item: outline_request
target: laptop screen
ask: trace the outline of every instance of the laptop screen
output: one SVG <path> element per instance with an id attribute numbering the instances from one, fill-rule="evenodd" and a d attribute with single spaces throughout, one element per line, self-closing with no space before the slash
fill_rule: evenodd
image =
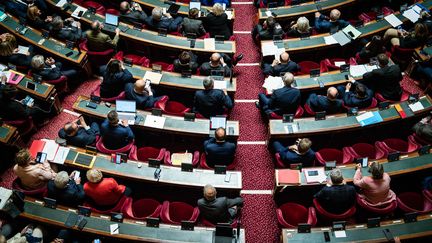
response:
<path id="1" fill-rule="evenodd" d="M 201 2 L 197 1 L 191 1 L 189 5 L 189 9 L 191 9 L 195 8 L 199 10 L 200 10 L 201 4 Z"/>
<path id="2" fill-rule="evenodd" d="M 110 14 L 107 13 L 105 16 L 105 23 L 111 25 L 117 26 L 118 24 L 118 16 Z"/>
<path id="3" fill-rule="evenodd" d="M 116 111 L 119 112 L 124 112 L 135 113 L 136 111 L 136 101 L 118 100 L 116 100 Z"/>
<path id="4" fill-rule="evenodd" d="M 226 117 L 221 116 L 219 117 L 210 117 L 210 128 L 211 130 L 215 130 L 220 127 L 225 128 L 226 128 Z"/>

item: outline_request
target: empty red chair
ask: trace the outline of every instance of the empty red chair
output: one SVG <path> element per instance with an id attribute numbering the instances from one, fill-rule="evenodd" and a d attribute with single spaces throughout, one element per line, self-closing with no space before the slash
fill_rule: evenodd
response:
<path id="1" fill-rule="evenodd" d="M 315 208 L 311 207 L 307 208 L 299 204 L 289 202 L 282 205 L 278 208 L 276 210 L 278 221 L 280 225 L 285 228 L 296 228 L 299 223 L 306 223 L 312 226 L 316 226 L 317 220 Z"/>
<path id="2" fill-rule="evenodd" d="M 124 205 L 129 204 L 132 199 L 123 195 L 117 203 L 112 208 L 108 209 L 103 209 L 97 208 L 99 207 L 92 204 L 94 203 L 86 202 L 85 201 L 84 206 L 89 207 L 93 210 L 91 211 L 94 212 L 101 214 L 108 214 L 112 212 L 121 212 Z"/>
<path id="3" fill-rule="evenodd" d="M 47 187 L 45 186 L 37 189 L 29 190 L 23 188 L 21 182 L 19 178 L 16 178 L 12 183 L 12 188 L 23 193 L 27 196 L 38 197 L 43 197 L 47 195 Z"/>
<path id="4" fill-rule="evenodd" d="M 405 101 L 407 101 L 409 98 L 410 93 L 404 90 L 402 90 L 402 93 L 401 98 L 398 102 L 398 100 L 388 100 L 382 96 L 379 92 L 375 92 L 375 98 L 380 102 L 385 102 L 396 103 L 402 101 L 400 102 Z"/>
<path id="5" fill-rule="evenodd" d="M 329 220 L 337 221 L 338 220 L 343 220 L 347 219 L 351 217 L 355 214 L 356 210 L 356 207 L 354 206 L 345 212 L 341 214 L 335 214 L 328 212 L 323 208 L 321 206 L 316 198 L 314 198 L 313 201 L 314 206 L 319 214 L 326 219 Z"/>
<path id="6" fill-rule="evenodd" d="M 332 59 L 325 59 L 320 62 L 320 71 L 322 72 L 326 72 L 340 69 L 340 67 L 335 65 L 335 62 L 345 62 L 345 64 L 353 65 L 357 65 L 355 58 L 350 58 L 347 60 L 340 58 L 336 58 Z"/>
<path id="7" fill-rule="evenodd" d="M 81 49 L 87 52 L 88 59 L 93 68 L 98 68 L 103 65 L 105 65 L 109 62 L 113 55 L 114 51 L 114 49 L 109 49 L 105 51 L 99 52 L 89 51 L 86 44 L 87 41 L 85 40 L 79 44 Z"/>
<path id="8" fill-rule="evenodd" d="M 432 202 L 431 202 L 425 198 L 422 194 L 415 192 L 405 192 L 398 195 L 397 198 L 398 207 L 403 211 L 406 213 L 410 212 L 427 213 L 432 211 Z"/>
<path id="9" fill-rule="evenodd" d="M 347 153 L 348 154 L 353 158 L 362 158 L 367 157 L 370 159 L 380 159 L 386 156 L 384 152 L 381 150 L 377 150 L 373 145 L 366 143 L 358 143 L 348 147 L 344 147 L 343 149 L 343 153 Z"/>
<path id="10" fill-rule="evenodd" d="M 199 163 L 200 159 L 200 155 L 199 151 L 195 151 L 193 154 L 192 160 L 192 164 L 195 168 Z M 171 159 L 171 153 L 170 151 L 166 151 L 165 153 L 165 157 L 164 162 L 166 165 L 173 166 Z"/>
<path id="11" fill-rule="evenodd" d="M 120 94 L 114 97 L 106 98 L 101 98 L 102 101 L 107 102 L 113 103 L 117 100 L 122 100 L 126 98 L 126 96 L 125 91 L 121 91 Z M 95 89 L 91 92 L 91 95 L 99 96 L 100 98 L 100 88 L 101 84 L 97 85 Z"/>
<path id="12" fill-rule="evenodd" d="M 330 148 L 326 148 L 318 151 L 316 154 L 317 161 L 324 165 L 326 163 L 324 162 L 332 161 L 336 161 L 336 164 L 344 164 L 352 162 L 353 159 L 350 154 L 345 154 L 341 151 L 337 149 Z"/>
<path id="13" fill-rule="evenodd" d="M 405 70 L 404 69 L 409 62 L 411 62 L 413 54 L 415 50 L 416 49 L 406 48 L 402 48 L 399 46 L 392 46 L 391 51 L 391 58 L 393 61 L 401 66 L 401 70 Z"/>
<path id="14" fill-rule="evenodd" d="M 136 150 L 136 146 L 134 144 L 134 140 L 133 140 L 127 145 L 122 148 L 121 148 L 114 150 L 108 149 L 104 146 L 103 142 L 103 138 L 100 138 L 96 143 L 96 147 L 99 152 L 107 154 L 124 153 L 128 153 L 128 155 L 131 150 Z"/>
<path id="15" fill-rule="evenodd" d="M 206 163 L 206 156 L 204 151 L 201 155 L 200 160 L 200 167 L 204 169 L 215 169 L 211 167 Z M 226 166 L 226 169 L 229 170 L 234 170 L 237 164 L 237 160 L 235 158 L 232 163 Z"/>
<path id="16" fill-rule="evenodd" d="M 36 130 L 36 127 L 33 121 L 32 117 L 29 116 L 27 119 L 17 120 L 3 120 L 4 123 L 15 127 L 18 129 L 20 135 L 23 136 L 27 134 L 28 134 L 34 130 Z"/>
<path id="17" fill-rule="evenodd" d="M 141 161 L 148 161 L 150 158 L 155 159 L 162 161 L 163 161 L 165 155 L 166 149 L 164 148 L 146 147 L 142 147 L 133 152 L 131 150 L 130 157 L 131 159 Z"/>
<path id="18" fill-rule="evenodd" d="M 408 140 L 412 143 L 422 145 L 427 145 L 431 143 L 427 141 L 420 137 L 415 133 L 414 133 L 408 137 Z"/>
<path id="19" fill-rule="evenodd" d="M 300 106 L 299 106 L 296 111 L 294 115 L 294 118 L 298 118 L 302 117 L 302 116 L 304 113 L 304 109 Z M 280 116 L 274 112 L 272 112 L 271 114 L 270 112 L 269 118 L 272 119 L 281 119 L 284 117 Z"/>
<path id="20" fill-rule="evenodd" d="M 385 157 L 390 153 L 398 151 L 402 154 L 407 154 L 415 151 L 419 149 L 420 146 L 417 144 L 410 143 L 401 139 L 395 138 L 389 138 L 382 141 L 376 141 L 375 145 L 377 149 L 383 151 L 385 154 L 384 158 Z"/>
<path id="21" fill-rule="evenodd" d="M 140 56 L 135 54 L 124 54 L 123 50 L 116 53 L 116 55 L 112 58 L 122 61 L 127 58 L 128 59 L 130 59 L 134 65 L 139 65 L 145 67 L 150 67 L 150 59 L 144 56 Z"/>
<path id="22" fill-rule="evenodd" d="M 297 74 L 298 75 L 303 75 L 310 74 L 310 70 L 317 69 L 321 68 L 319 67 L 321 66 L 317 63 L 312 61 L 303 61 L 298 63 L 301 69 L 300 70 Z"/>
<path id="23" fill-rule="evenodd" d="M 131 200 L 128 204 L 124 204 L 122 211 L 125 215 L 127 217 L 138 220 L 146 219 L 148 217 L 159 218 L 162 207 L 162 205 L 157 201 L 153 199 L 139 199 L 135 201 Z"/>
<path id="24" fill-rule="evenodd" d="M 426 199 L 432 203 L 432 191 L 430 190 L 423 190 L 423 195 Z"/>
<path id="25" fill-rule="evenodd" d="M 169 64 L 164 62 L 154 62 L 151 64 L 161 65 L 163 71 L 172 72 L 174 72 L 174 66 L 173 64 Z"/>
<path id="26" fill-rule="evenodd" d="M 304 104 L 304 112 L 305 110 L 307 114 L 311 116 L 314 116 L 316 114 L 308 104 Z"/>
<path id="27" fill-rule="evenodd" d="M 181 221 L 189 221 L 196 222 L 199 216 L 199 211 L 198 207 L 194 207 L 186 203 L 182 202 L 174 202 L 164 201 L 162 207 L 160 216 L 163 223 L 172 224 L 178 225 L 181 224 Z"/>
<path id="28" fill-rule="evenodd" d="M 169 101 L 167 96 L 164 97 L 166 97 L 165 99 L 161 99 L 160 101 L 155 103 L 155 108 L 161 109 L 164 114 L 172 115 L 177 116 L 184 116 L 184 114 L 191 111 L 191 109 L 183 105 L 182 103 L 174 101 Z"/>
<path id="29" fill-rule="evenodd" d="M 96 9 L 96 13 L 101 15 L 105 15 L 105 11 L 106 13 L 105 7 L 101 4 L 97 2 L 91 1 L 85 1 L 80 5 L 86 8 L 92 7 L 92 8 Z"/>
<path id="30" fill-rule="evenodd" d="M 369 212 L 379 215 L 386 215 L 392 213 L 397 207 L 397 201 L 392 201 L 391 203 L 377 207 L 373 207 L 366 203 L 364 198 L 357 196 L 357 204 L 362 208 Z"/>
<path id="31" fill-rule="evenodd" d="M 112 8 L 108 8 L 110 9 L 106 9 L 106 13 L 118 16 L 120 15 L 120 11 L 117 10 Z"/>

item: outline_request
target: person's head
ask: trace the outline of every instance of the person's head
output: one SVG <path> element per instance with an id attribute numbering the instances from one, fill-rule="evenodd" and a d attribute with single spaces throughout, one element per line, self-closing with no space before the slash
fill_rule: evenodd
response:
<path id="1" fill-rule="evenodd" d="M 280 54 L 280 62 L 283 63 L 288 63 L 290 59 L 288 52 L 284 52 Z"/>
<path id="2" fill-rule="evenodd" d="M 380 67 L 384 67 L 388 65 L 389 61 L 389 59 L 387 55 L 383 53 L 381 53 L 377 55 L 377 59 Z"/>
<path id="3" fill-rule="evenodd" d="M 179 58 L 180 64 L 185 65 L 189 64 L 191 60 L 191 56 L 189 52 L 185 51 L 184 50 L 181 54 L 180 52 Z"/>
<path id="4" fill-rule="evenodd" d="M 217 190 L 216 192 L 216 190 L 212 185 L 208 184 L 204 186 L 204 198 L 208 201 L 212 201 L 216 199 Z"/>
<path id="5" fill-rule="evenodd" d="M 17 44 L 15 36 L 8 33 L 5 33 L 0 36 L 0 56 L 9 56 L 13 54 L 15 48 L 17 48 Z"/>
<path id="6" fill-rule="evenodd" d="M 26 167 L 32 160 L 31 154 L 27 148 L 26 148 L 19 150 L 15 157 L 15 161 L 18 166 L 22 167 Z"/>
<path id="7" fill-rule="evenodd" d="M 425 24 L 421 23 L 416 23 L 414 27 L 414 34 L 415 38 L 419 39 L 423 41 L 424 41 L 428 38 L 429 34 L 428 30 Z"/>
<path id="8" fill-rule="evenodd" d="M 203 79 L 203 85 L 206 91 L 207 90 L 213 89 L 214 83 L 213 78 L 209 77 L 207 77 Z"/>
<path id="9" fill-rule="evenodd" d="M 273 29 L 275 26 L 276 22 L 273 16 L 269 16 L 264 23 L 264 27 L 270 30 L 274 30 Z"/>
<path id="10" fill-rule="evenodd" d="M 107 115 L 107 117 L 108 121 L 111 126 L 117 126 L 119 121 L 118 114 L 115 110 L 111 110 Z"/>
<path id="11" fill-rule="evenodd" d="M 215 134 L 215 138 L 217 142 L 224 142 L 226 137 L 226 132 L 224 128 L 220 127 L 216 129 Z"/>
<path id="12" fill-rule="evenodd" d="M 78 125 L 77 123 L 73 121 L 74 122 L 67 122 L 64 126 L 64 130 L 67 136 L 75 136 L 77 132 L 79 129 Z"/>
<path id="13" fill-rule="evenodd" d="M 92 22 L 91 26 L 91 30 L 95 33 L 99 33 L 103 27 L 103 25 L 100 21 L 96 20 Z"/>
<path id="14" fill-rule="evenodd" d="M 337 168 L 333 169 L 330 173 L 330 178 L 333 185 L 338 185 L 342 184 L 344 180 L 343 177 L 341 170 Z"/>
<path id="15" fill-rule="evenodd" d="M 60 189 L 64 189 L 67 185 L 69 181 L 69 176 L 67 172 L 65 171 L 61 171 L 57 173 L 55 178 L 54 179 L 54 184 L 56 188 Z"/>
<path id="16" fill-rule="evenodd" d="M 213 53 L 210 58 L 210 63 L 211 61 L 212 66 L 216 66 L 220 64 L 221 55 L 218 53 Z"/>
<path id="17" fill-rule="evenodd" d="M 298 146 L 298 151 L 300 154 L 304 154 L 309 151 L 310 147 L 311 149 L 312 144 L 311 140 L 307 138 L 303 138 L 299 141 Z"/>
<path id="18" fill-rule="evenodd" d="M 107 66 L 107 69 L 106 69 L 109 75 L 113 75 L 121 71 L 122 69 L 121 61 L 114 59 L 110 61 Z"/>
<path id="19" fill-rule="evenodd" d="M 305 17 L 299 17 L 296 24 L 297 26 L 297 31 L 300 33 L 309 33 L 310 27 L 309 20 Z"/>
<path id="20" fill-rule="evenodd" d="M 42 70 L 45 66 L 45 58 L 41 55 L 37 55 L 33 56 L 33 57 L 31 61 L 31 67 L 36 70 Z"/>
<path id="21" fill-rule="evenodd" d="M 335 100 L 337 98 L 338 92 L 336 88 L 334 87 L 329 87 L 327 91 L 327 98 L 330 100 Z"/>
<path id="22" fill-rule="evenodd" d="M 212 8 L 211 12 L 216 16 L 219 16 L 223 14 L 224 13 L 223 6 L 219 3 L 215 3 Z"/>
<path id="23" fill-rule="evenodd" d="M 341 13 L 339 10 L 335 9 L 334 9 L 332 10 L 331 11 L 329 17 L 331 22 L 337 21 L 340 17 Z"/>
<path id="24" fill-rule="evenodd" d="M 357 97 L 362 98 L 366 97 L 366 89 L 365 85 L 362 84 L 358 82 L 356 84 L 355 92 L 357 96 Z"/>
<path id="25" fill-rule="evenodd" d="M 59 16 L 55 16 L 57 17 L 54 17 L 51 24 L 52 26 L 52 30 L 57 31 L 58 31 L 64 27 L 64 23 L 61 17 Z"/>
<path id="26" fill-rule="evenodd" d="M 40 9 L 35 5 L 31 5 L 33 6 L 28 7 L 27 12 L 27 16 L 29 20 L 33 21 L 39 18 L 40 18 L 40 17 L 42 13 Z"/>
<path id="27" fill-rule="evenodd" d="M 5 100 L 9 100 L 13 99 L 17 95 L 18 91 L 16 87 L 9 84 L 5 84 L 7 85 L 3 85 L 1 89 L 1 99 Z"/>
<path id="28" fill-rule="evenodd" d="M 144 92 L 146 81 L 142 79 L 138 79 L 134 84 L 134 88 L 135 92 L 140 93 L 138 94 L 142 94 Z"/>
<path id="29" fill-rule="evenodd" d="M 369 168 L 369 173 L 371 173 L 373 179 L 381 179 L 383 178 L 384 170 L 382 164 L 379 164 L 381 163 L 374 161 L 376 162 L 372 162 Z"/>
<path id="30" fill-rule="evenodd" d="M 94 183 L 98 183 L 102 180 L 103 176 L 101 171 L 96 169 L 91 169 L 86 172 L 86 177 L 89 182 Z"/>
<path id="31" fill-rule="evenodd" d="M 193 8 L 189 10 L 188 17 L 191 19 L 197 19 L 199 14 L 199 10 L 197 8 Z"/>
<path id="32" fill-rule="evenodd" d="M 163 14 L 163 12 L 162 8 L 159 7 L 155 7 L 152 11 L 152 16 L 153 20 L 158 21 L 162 18 Z"/>
<path id="33" fill-rule="evenodd" d="M 125 1 L 124 1 L 120 3 L 120 12 L 125 13 L 127 13 L 130 9 L 131 8 L 129 2 Z"/>

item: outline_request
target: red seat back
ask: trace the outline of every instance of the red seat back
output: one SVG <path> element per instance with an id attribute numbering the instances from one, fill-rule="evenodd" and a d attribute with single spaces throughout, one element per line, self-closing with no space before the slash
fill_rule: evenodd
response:
<path id="1" fill-rule="evenodd" d="M 318 161 L 322 164 L 326 164 L 324 163 L 328 161 L 333 161 L 335 160 L 337 164 L 343 164 L 347 162 L 345 161 L 344 160 L 344 156 L 343 152 L 337 149 L 329 148 L 324 148 L 326 149 L 322 149 L 317 152 L 316 153 L 316 157 Z"/>
<path id="2" fill-rule="evenodd" d="M 137 160 L 142 161 L 148 161 L 149 158 L 155 158 L 153 159 L 163 160 L 164 155 L 166 150 L 165 148 L 160 149 L 153 147 L 142 147 L 137 150 Z"/>
<path id="3" fill-rule="evenodd" d="M 341 214 L 335 214 L 328 212 L 323 208 L 321 206 L 316 198 L 314 198 L 313 201 L 313 203 L 315 207 L 319 214 L 328 219 L 333 220 L 342 220 L 347 219 L 354 215 L 356 211 L 356 207 L 354 206 L 345 212 Z"/>
<path id="4" fill-rule="evenodd" d="M 193 207 L 190 205 L 186 203 L 180 202 L 171 202 L 165 201 L 162 206 L 161 217 L 161 218 L 164 223 L 175 224 L 179 224 L 184 220 L 196 222 L 199 216 L 199 211 L 197 207 Z"/>
<path id="5" fill-rule="evenodd" d="M 299 62 L 298 64 L 301 68 L 300 72 L 298 72 L 298 75 L 304 74 L 305 75 L 310 73 L 310 70 L 315 69 L 319 69 L 320 67 L 321 66 L 317 63 L 312 61 L 301 61 L 303 62 Z"/>
<path id="6" fill-rule="evenodd" d="M 368 211 L 375 213 L 375 214 L 384 215 L 392 213 L 397 207 L 397 201 L 392 201 L 391 203 L 377 207 L 373 207 L 367 204 L 362 197 L 358 196 L 357 197 L 357 204 L 364 209 L 365 209 Z"/>
<path id="7" fill-rule="evenodd" d="M 134 140 L 133 140 L 127 145 L 125 147 L 114 150 L 108 149 L 104 146 L 103 142 L 103 138 L 100 138 L 96 143 L 96 147 L 99 152 L 107 154 L 124 153 L 129 153 L 130 150 L 135 146 L 134 144 Z"/>
<path id="8" fill-rule="evenodd" d="M 410 212 L 427 213 L 431 211 L 432 211 L 432 203 L 426 199 L 424 197 L 422 194 L 415 192 L 406 192 L 399 194 L 397 197 L 398 206 L 402 211 L 406 212 Z"/>
<path id="9" fill-rule="evenodd" d="M 92 7 L 96 9 L 96 13 L 101 15 L 105 15 L 106 9 L 105 11 L 105 7 L 101 4 L 97 2 L 91 1 L 85 1 L 80 5 L 86 8 Z"/>
<path id="10" fill-rule="evenodd" d="M 112 208 L 108 209 L 101 209 L 94 205 L 88 202 L 86 202 L 85 201 L 84 206 L 91 207 L 93 212 L 99 213 L 102 214 L 108 214 L 112 212 L 121 212 L 125 204 L 130 203 L 131 198 L 127 197 L 124 194 L 117 203 Z"/>
<path id="11" fill-rule="evenodd" d="M 379 159 L 377 158 L 376 158 L 377 150 L 376 152 L 375 146 L 372 145 L 367 143 L 358 143 L 353 145 L 352 146 L 352 147 L 355 152 L 358 156 L 358 157 L 356 155 L 356 158 L 361 158 L 367 157 L 370 159 Z"/>
<path id="12" fill-rule="evenodd" d="M 307 223 L 308 221 L 308 209 L 305 207 L 299 204 L 295 203 L 286 203 L 282 205 L 279 208 L 286 223 L 287 223 L 293 227 L 295 227 L 300 223 Z"/>
<path id="13" fill-rule="evenodd" d="M 19 178 L 16 178 L 12 183 L 12 188 L 23 193 L 27 196 L 37 197 L 41 197 L 46 196 L 47 192 L 47 188 L 46 186 L 39 188 L 31 190 L 24 189 L 21 184 L 21 182 Z"/>
<path id="14" fill-rule="evenodd" d="M 140 199 L 133 202 L 132 203 L 132 210 L 134 217 L 138 218 L 155 217 L 159 217 L 160 212 L 161 208 L 161 204 L 157 201 L 153 199 Z"/>

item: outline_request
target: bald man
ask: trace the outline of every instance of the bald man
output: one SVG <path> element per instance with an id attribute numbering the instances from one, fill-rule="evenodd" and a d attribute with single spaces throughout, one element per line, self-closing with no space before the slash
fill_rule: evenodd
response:
<path id="1" fill-rule="evenodd" d="M 227 64 L 231 63 L 231 60 L 227 55 L 218 53 L 213 53 L 210 58 L 210 61 L 208 62 L 203 63 L 200 68 L 200 75 L 206 76 L 210 76 L 212 70 L 224 70 L 224 75 L 225 77 L 229 77 L 231 73 L 231 69 Z"/>
<path id="2" fill-rule="evenodd" d="M 315 30 L 316 28 L 318 32 L 324 33 L 329 32 L 332 30 L 337 31 L 342 29 L 349 25 L 349 22 L 340 19 L 341 14 L 339 10 L 335 9 L 332 9 L 330 13 L 329 17 L 325 16 L 318 12 L 315 13 Z"/>
<path id="3" fill-rule="evenodd" d="M 281 73 L 285 72 L 289 72 L 294 73 L 300 70 L 300 66 L 296 63 L 290 60 L 290 56 L 287 52 L 283 52 L 280 56 L 278 61 L 277 59 L 273 60 L 272 64 L 264 63 L 263 68 L 263 73 L 266 75 L 276 76 L 280 76 Z"/>
<path id="4" fill-rule="evenodd" d="M 315 112 L 319 112 L 324 111 L 328 114 L 338 113 L 342 111 L 342 100 L 338 99 L 337 100 L 338 94 L 338 90 L 334 87 L 330 87 L 327 91 L 327 95 L 325 96 L 321 95 L 317 95 L 314 93 L 311 94 L 306 102 L 307 105 Z"/>
<path id="5" fill-rule="evenodd" d="M 148 17 L 139 4 L 134 2 L 131 5 L 128 1 L 124 1 L 120 3 L 120 16 L 119 16 L 121 21 L 124 22 L 132 24 L 145 24 L 146 22 L 147 17 Z"/>
<path id="6" fill-rule="evenodd" d="M 130 100 L 134 100 L 136 101 L 136 105 L 138 109 L 143 109 L 150 108 L 154 107 L 155 102 L 161 99 L 163 97 L 156 97 L 154 96 L 154 92 L 151 88 L 149 83 L 148 82 L 146 86 L 146 81 L 142 79 L 138 79 L 135 83 L 128 83 L 125 85 L 125 89 L 126 99 Z"/>
<path id="7" fill-rule="evenodd" d="M 91 23 L 91 29 L 87 30 L 85 33 L 85 35 L 87 39 L 87 46 L 88 50 L 92 51 L 99 52 L 105 51 L 109 49 L 116 48 L 117 44 L 119 40 L 120 29 L 116 28 L 115 32 L 115 36 L 112 40 L 109 35 L 102 33 L 101 31 L 104 27 L 104 25 L 99 21 L 97 20 Z"/>
<path id="8" fill-rule="evenodd" d="M 237 212 L 237 207 L 243 206 L 243 198 L 239 197 L 232 199 L 225 197 L 216 197 L 217 193 L 216 189 L 211 185 L 207 184 L 204 188 L 204 198 L 199 199 L 197 203 L 200 211 L 200 216 L 214 224 L 221 223 L 231 223 L 236 218 Z"/>
<path id="9" fill-rule="evenodd" d="M 215 132 L 215 137 L 208 140 L 204 142 L 204 149 L 206 156 L 206 164 L 213 168 L 216 165 L 223 165 L 228 166 L 233 162 L 236 149 L 236 144 L 226 141 L 226 132 L 224 128 L 220 127 Z"/>

